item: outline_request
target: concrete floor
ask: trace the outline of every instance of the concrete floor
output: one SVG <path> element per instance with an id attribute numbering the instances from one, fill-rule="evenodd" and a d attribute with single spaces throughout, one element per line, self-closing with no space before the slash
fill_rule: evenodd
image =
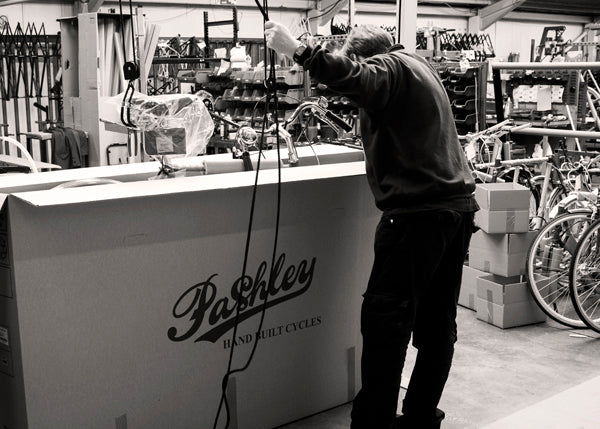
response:
<path id="1" fill-rule="evenodd" d="M 588 330 L 573 330 L 551 322 L 503 330 L 476 319 L 474 311 L 459 307 L 458 318 L 459 340 L 456 346 L 454 364 L 439 407 L 446 411 L 446 418 L 441 426 L 445 429 L 459 429 L 482 428 L 493 423 L 493 429 L 514 429 L 517 421 L 530 420 L 519 427 L 534 429 L 551 428 L 571 429 L 580 428 L 588 429 L 600 428 L 600 401 L 595 401 L 596 406 L 587 406 L 591 397 L 600 398 L 600 335 Z M 286 429 L 334 429 L 349 428 L 350 403 L 302 420 L 283 426 Z M 406 387 L 415 357 L 415 350 L 410 347 L 401 385 Z M 567 416 L 555 404 L 578 406 L 585 409 Z"/>

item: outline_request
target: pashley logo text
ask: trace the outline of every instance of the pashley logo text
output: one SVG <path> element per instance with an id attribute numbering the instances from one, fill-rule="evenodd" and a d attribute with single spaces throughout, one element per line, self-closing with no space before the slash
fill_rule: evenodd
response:
<path id="1" fill-rule="evenodd" d="M 267 269 L 268 265 L 266 261 L 260 263 L 254 277 L 248 275 L 236 279 L 230 289 L 229 296 L 218 298 L 216 292 L 224 289 L 217 287 L 216 281 L 218 274 L 212 274 L 208 279 L 189 288 L 181 295 L 174 305 L 172 314 L 176 319 L 189 318 L 192 324 L 186 332 L 180 333 L 176 327 L 170 327 L 167 333 L 169 339 L 175 342 L 185 341 L 196 335 L 195 342 L 204 341 L 215 342 L 234 326 L 238 302 L 239 302 L 239 315 L 238 319 L 240 323 L 261 311 L 263 302 L 268 292 L 268 298 L 267 309 L 304 294 L 310 288 L 313 278 L 316 260 L 313 256 L 312 261 L 302 260 L 296 265 L 290 265 L 284 270 L 286 255 L 281 253 L 274 266 L 270 286 L 268 286 L 269 274 Z"/>

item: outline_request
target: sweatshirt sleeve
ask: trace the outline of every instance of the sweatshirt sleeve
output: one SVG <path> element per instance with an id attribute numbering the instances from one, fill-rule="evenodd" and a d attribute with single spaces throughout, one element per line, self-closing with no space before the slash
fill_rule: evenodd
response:
<path id="1" fill-rule="evenodd" d="M 335 55 L 317 45 L 312 51 L 306 60 L 302 64 L 304 69 L 309 71 L 310 75 L 320 83 L 327 85 L 331 89 L 344 95 L 354 101 L 361 107 L 371 110 L 380 110 L 384 108 L 398 87 L 397 83 L 401 78 L 401 73 L 398 67 L 394 67 L 387 55 L 378 55 L 361 62 L 357 62 L 341 55 Z"/>

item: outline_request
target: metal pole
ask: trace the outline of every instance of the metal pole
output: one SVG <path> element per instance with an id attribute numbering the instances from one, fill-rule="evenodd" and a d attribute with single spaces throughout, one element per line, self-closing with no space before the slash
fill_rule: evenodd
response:
<path id="1" fill-rule="evenodd" d="M 416 30 L 417 8 L 417 0 L 396 0 L 396 20 L 397 26 L 396 39 L 397 43 L 403 44 L 407 52 L 412 52 L 413 54 L 416 50 Z"/>
<path id="2" fill-rule="evenodd" d="M 524 129 L 511 129 L 508 131 L 512 134 L 516 134 L 536 136 L 563 137 L 583 138 L 592 139 L 600 139 L 600 132 L 586 131 L 560 130 L 556 129 L 540 128 L 526 128 Z"/>
<path id="3" fill-rule="evenodd" d="M 499 69 L 493 69 L 492 71 L 494 92 L 495 108 L 496 112 L 497 122 L 500 123 L 504 121 L 504 113 L 503 96 L 502 89 L 501 74 Z"/>
<path id="4" fill-rule="evenodd" d="M 523 62 L 521 63 L 518 62 L 514 63 L 492 63 L 492 70 L 583 70 L 587 69 L 594 70 L 600 70 L 600 62 L 573 62 L 555 63 Z"/>
<path id="5" fill-rule="evenodd" d="M 396 27 L 396 33 L 395 38 L 396 43 L 400 43 L 400 32 L 401 22 L 402 4 L 402 0 L 396 0 L 396 13 L 395 17 Z"/>

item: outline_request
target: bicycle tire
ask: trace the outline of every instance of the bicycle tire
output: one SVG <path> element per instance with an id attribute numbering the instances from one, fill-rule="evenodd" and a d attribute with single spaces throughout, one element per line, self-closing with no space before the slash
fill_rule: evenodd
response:
<path id="1" fill-rule="evenodd" d="M 596 332 L 600 333 L 600 265 L 600 220 L 597 220 L 589 226 L 583 235 L 582 235 L 571 260 L 569 272 L 569 284 L 572 303 L 578 315 L 585 325 Z"/>
<path id="2" fill-rule="evenodd" d="M 571 302 L 569 284 L 568 286 L 570 260 L 579 239 L 585 229 L 592 221 L 592 210 L 582 210 L 572 213 L 567 213 L 557 217 L 542 227 L 528 249 L 526 267 L 526 274 L 531 294 L 538 305 L 550 318 L 564 325 L 574 328 L 586 328 L 585 323 L 580 319 Z"/>
<path id="3" fill-rule="evenodd" d="M 570 191 L 561 185 L 558 185 L 552 189 L 548 196 L 544 213 L 545 220 L 549 220 L 553 218 L 551 214 L 555 208 L 562 201 L 569 196 Z"/>

